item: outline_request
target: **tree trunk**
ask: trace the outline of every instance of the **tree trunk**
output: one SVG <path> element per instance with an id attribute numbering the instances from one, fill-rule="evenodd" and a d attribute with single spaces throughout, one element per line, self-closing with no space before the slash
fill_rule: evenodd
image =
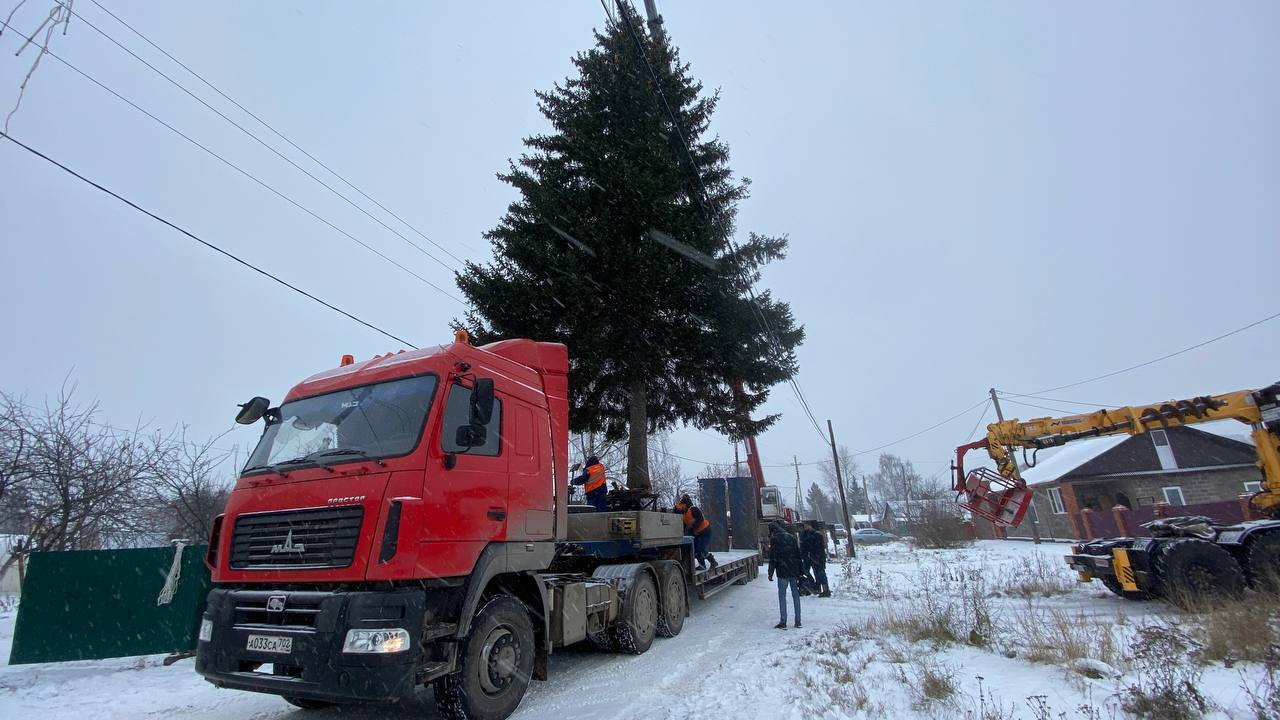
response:
<path id="1" fill-rule="evenodd" d="M 646 490 L 650 489 L 650 482 L 648 469 L 646 387 L 644 380 L 632 381 L 629 391 L 628 462 L 627 481 L 627 488 Z"/>

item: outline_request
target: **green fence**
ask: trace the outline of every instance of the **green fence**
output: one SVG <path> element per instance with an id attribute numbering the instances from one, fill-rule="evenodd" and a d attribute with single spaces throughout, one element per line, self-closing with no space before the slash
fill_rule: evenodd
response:
<path id="1" fill-rule="evenodd" d="M 169 603 L 156 605 L 172 566 L 175 552 L 173 547 L 116 550 L 34 553 L 29 558 L 9 662 L 17 664 L 104 658 L 194 650 L 199 621 L 209 588 L 209 573 L 203 562 L 205 545 L 185 547 L 181 558 L 179 580 Z"/>

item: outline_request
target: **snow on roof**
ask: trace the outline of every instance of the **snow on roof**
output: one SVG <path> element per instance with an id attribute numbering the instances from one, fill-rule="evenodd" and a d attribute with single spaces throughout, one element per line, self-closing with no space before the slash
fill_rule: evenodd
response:
<path id="1" fill-rule="evenodd" d="M 1255 445 L 1248 425 L 1234 420 L 1222 420 L 1213 422 L 1191 425 L 1191 428 L 1248 444 L 1252 446 Z"/>
<path id="2" fill-rule="evenodd" d="M 1131 436 L 1119 435 L 1081 440 L 1062 447 L 1049 457 L 1041 457 L 1036 466 L 1022 470 L 1021 475 L 1029 485 L 1037 485 L 1052 482 L 1127 440 Z"/>

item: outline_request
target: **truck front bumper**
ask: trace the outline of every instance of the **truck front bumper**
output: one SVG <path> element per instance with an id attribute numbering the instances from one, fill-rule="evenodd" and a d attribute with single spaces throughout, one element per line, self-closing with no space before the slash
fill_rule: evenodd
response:
<path id="1" fill-rule="evenodd" d="M 337 702 L 386 702 L 411 693 L 416 687 L 426 603 L 422 590 L 329 592 L 307 591 L 214 589 L 209 595 L 203 621 L 211 624 L 206 637 L 197 644 L 196 670 L 215 686 L 314 700 Z M 346 653 L 343 646 L 349 629 L 405 629 L 409 638 L 408 648 L 394 653 Z M 268 642 L 254 641 L 258 645 L 276 645 L 276 652 L 250 648 L 250 636 L 272 638 Z"/>

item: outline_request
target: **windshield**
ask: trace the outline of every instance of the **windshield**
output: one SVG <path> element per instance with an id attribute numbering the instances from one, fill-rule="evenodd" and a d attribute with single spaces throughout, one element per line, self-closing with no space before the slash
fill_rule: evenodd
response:
<path id="1" fill-rule="evenodd" d="M 406 454 L 417 445 L 438 380 L 433 374 L 348 389 L 285 403 L 280 408 L 281 421 L 267 427 L 246 466 L 245 472 L 266 468 L 280 463 L 329 455 L 334 457 L 367 455 L 376 458 Z"/>

